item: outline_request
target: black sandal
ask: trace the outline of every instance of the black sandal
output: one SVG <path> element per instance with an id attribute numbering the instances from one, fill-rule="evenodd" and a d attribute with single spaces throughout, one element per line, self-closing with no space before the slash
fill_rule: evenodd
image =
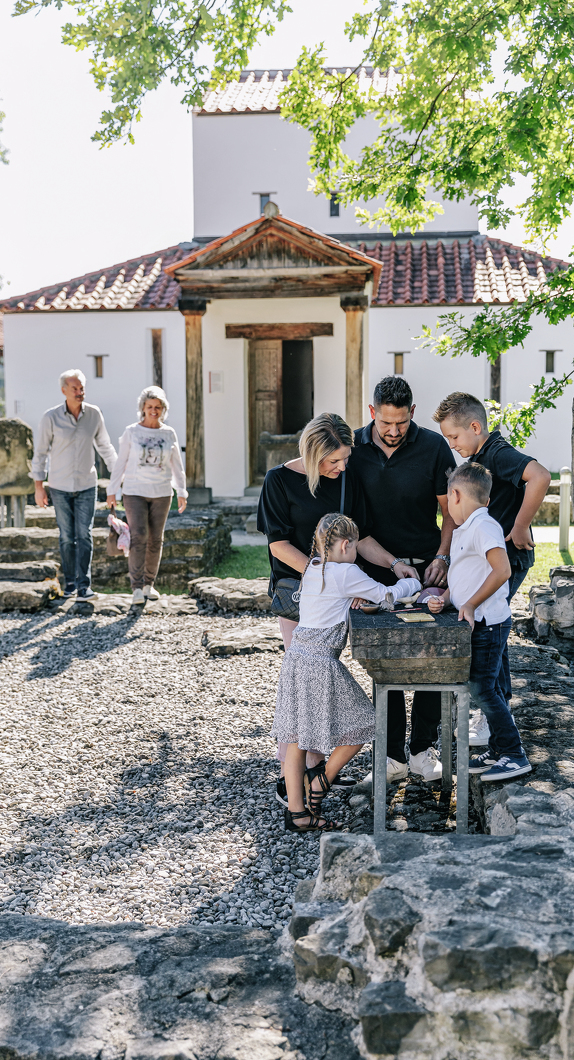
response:
<path id="1" fill-rule="evenodd" d="M 323 761 L 316 766 L 305 770 L 303 781 L 304 781 L 305 799 L 306 805 L 313 816 L 318 816 L 321 812 L 321 805 L 322 801 L 331 790 L 331 785 L 326 777 L 325 768 L 325 762 Z M 315 778 L 319 778 L 321 787 L 321 791 L 315 791 L 312 787 L 312 783 Z"/>
<path id="2" fill-rule="evenodd" d="M 287 808 L 284 812 L 285 831 L 301 833 L 321 831 L 322 832 L 330 832 L 341 829 L 341 825 L 333 821 L 329 821 L 324 818 L 315 816 L 307 810 L 299 811 L 289 811 Z M 298 826 L 293 822 L 303 818 L 309 818 L 309 824 L 306 826 Z M 321 826 L 320 821 L 325 819 L 325 824 Z"/>

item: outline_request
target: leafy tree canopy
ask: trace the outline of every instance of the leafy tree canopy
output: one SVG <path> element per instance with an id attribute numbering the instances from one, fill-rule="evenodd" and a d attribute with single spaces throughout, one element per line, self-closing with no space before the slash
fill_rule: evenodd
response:
<path id="1" fill-rule="evenodd" d="M 337 193 L 343 204 L 364 203 L 358 210 L 366 224 L 387 224 L 393 233 L 418 229 L 442 210 L 431 189 L 450 202 L 469 196 L 491 228 L 505 227 L 512 213 L 503 200 L 518 176 L 528 177 L 532 191 L 517 209 L 529 236 L 544 247 L 570 212 L 574 193 L 574 3 L 568 0 L 367 0 L 345 26 L 349 39 L 364 42 L 362 63 L 387 74 L 385 90 L 366 89 L 354 72 L 328 70 L 324 46 L 304 47 L 282 97 L 283 115 L 309 130 L 316 192 Z M 95 139 L 105 146 L 122 139 L 133 140 L 132 124 L 140 118 L 141 99 L 165 79 L 183 87 L 182 102 L 197 106 L 208 88 L 236 78 L 249 61 L 249 51 L 263 33 L 268 35 L 291 9 L 283 0 L 60 0 L 17 0 L 15 14 L 53 5 L 72 8 L 76 19 L 64 27 L 63 42 L 90 51 L 92 73 L 99 88 L 110 92 L 113 108 L 104 112 Z M 440 337 L 425 336 L 440 352 L 486 354 L 491 361 L 527 336 L 537 313 L 556 323 L 574 312 L 574 269 L 552 279 L 547 290 L 503 311 L 484 309 L 469 326 L 456 314 L 445 315 Z M 540 381 L 529 410 L 517 410 L 524 430 L 533 431 L 532 414 L 556 400 L 558 383 Z M 371 117 L 363 149 L 355 158 L 346 151 L 346 134 L 359 119 Z M 197 59 L 203 45 L 212 50 L 211 68 Z M 369 212 L 369 204 L 377 198 L 382 205 Z M 507 426 L 516 415 L 516 409 L 507 411 Z"/>

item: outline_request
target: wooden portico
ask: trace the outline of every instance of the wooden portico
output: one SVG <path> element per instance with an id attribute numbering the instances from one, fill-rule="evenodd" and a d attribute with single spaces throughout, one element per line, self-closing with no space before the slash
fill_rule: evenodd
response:
<path id="1" fill-rule="evenodd" d="M 351 427 L 361 426 L 363 411 L 363 322 L 371 291 L 379 286 L 381 263 L 356 250 L 280 215 L 277 205 L 268 203 L 261 217 L 165 269 L 181 286 L 180 310 L 185 319 L 186 343 L 186 470 L 191 503 L 208 503 L 211 494 L 205 483 L 205 460 L 202 319 L 210 302 L 222 299 L 264 299 L 337 298 L 345 316 L 345 415 Z M 258 482 L 263 471 L 258 443 L 262 432 L 295 433 L 313 414 L 313 338 L 333 335 L 333 323 L 306 320 L 281 322 L 279 308 L 276 321 L 225 324 L 226 339 L 244 338 L 248 343 L 248 359 L 250 479 Z"/>

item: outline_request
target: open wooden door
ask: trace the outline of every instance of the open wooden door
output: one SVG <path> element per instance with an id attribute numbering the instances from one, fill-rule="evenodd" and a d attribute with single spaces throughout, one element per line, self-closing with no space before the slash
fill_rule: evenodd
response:
<path id="1" fill-rule="evenodd" d="M 250 473 L 251 485 L 261 485 L 266 472 L 266 451 L 259 443 L 260 434 L 265 431 L 275 434 L 282 432 L 282 341 L 277 339 L 258 339 L 249 341 L 249 417 Z"/>

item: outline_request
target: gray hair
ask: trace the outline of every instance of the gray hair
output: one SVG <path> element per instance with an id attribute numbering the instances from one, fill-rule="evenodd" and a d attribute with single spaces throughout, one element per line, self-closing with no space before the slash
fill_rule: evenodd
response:
<path id="1" fill-rule="evenodd" d="M 69 369 L 62 373 L 59 378 L 59 382 L 60 388 L 63 388 L 70 379 L 77 378 L 84 387 L 86 384 L 86 375 L 79 369 Z"/>
<path id="2" fill-rule="evenodd" d="M 165 420 L 169 411 L 169 403 L 166 395 L 163 389 L 157 386 L 153 385 L 145 388 L 140 394 L 138 400 L 138 414 L 141 418 L 143 414 L 144 405 L 147 400 L 156 399 L 162 403 L 164 411 L 163 418 Z"/>

